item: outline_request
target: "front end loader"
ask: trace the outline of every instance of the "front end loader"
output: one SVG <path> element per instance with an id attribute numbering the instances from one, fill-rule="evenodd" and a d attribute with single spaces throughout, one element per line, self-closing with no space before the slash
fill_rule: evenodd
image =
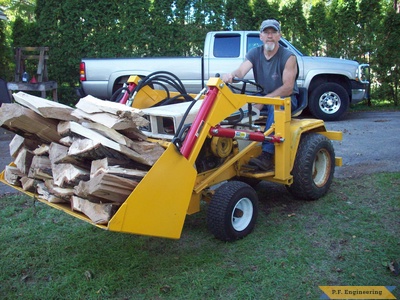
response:
<path id="1" fill-rule="evenodd" d="M 207 227 L 216 238 L 225 241 L 233 241 L 244 237 L 253 230 L 258 215 L 258 196 L 251 183 L 269 181 L 285 185 L 294 197 L 305 200 L 315 200 L 327 193 L 333 178 L 335 166 L 340 166 L 342 161 L 340 157 L 336 157 L 330 140 L 341 140 L 343 133 L 327 130 L 322 120 L 292 118 L 290 98 L 270 98 L 242 93 L 235 93 L 231 86 L 217 77 L 208 79 L 207 87 L 197 97 L 176 101 L 178 93 L 154 89 L 154 85 L 143 85 L 141 89 L 136 89 L 144 80 L 136 76 L 131 76 L 123 90 L 117 92 L 115 101 L 141 109 L 147 117 L 150 125 L 141 129 L 148 137 L 149 141 L 160 144 L 166 149 L 111 218 L 107 224 L 99 225 L 94 223 L 82 213 L 74 211 L 69 205 L 52 203 L 38 199 L 47 204 L 101 228 L 113 231 L 175 239 L 180 239 L 186 216 L 200 211 L 202 201 L 208 202 L 207 217 Z M 261 141 L 267 141 L 275 145 L 275 170 L 267 172 L 260 172 L 249 167 L 248 163 L 251 158 L 261 154 Z M 251 105 L 257 103 L 274 106 L 275 121 L 272 127 L 264 129 L 256 124 L 260 117 L 259 111 Z M 6 183 L 2 174 L 1 181 Z"/>

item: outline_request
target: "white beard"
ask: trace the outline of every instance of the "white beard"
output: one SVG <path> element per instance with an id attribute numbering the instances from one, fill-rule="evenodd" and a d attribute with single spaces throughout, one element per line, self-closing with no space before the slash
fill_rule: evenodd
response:
<path id="1" fill-rule="evenodd" d="M 264 47 L 267 52 L 273 51 L 275 48 L 275 43 L 269 42 L 268 42 L 264 44 Z"/>

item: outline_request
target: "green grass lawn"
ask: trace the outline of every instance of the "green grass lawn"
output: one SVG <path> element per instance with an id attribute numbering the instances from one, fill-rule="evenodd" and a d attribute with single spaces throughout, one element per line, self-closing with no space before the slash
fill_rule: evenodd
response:
<path id="1" fill-rule="evenodd" d="M 0 299 L 319 299 L 323 292 L 317 287 L 321 285 L 350 286 L 398 286 L 392 293 L 400 299 L 400 277 L 390 271 L 386 264 L 400 261 L 399 233 L 400 213 L 400 173 L 385 173 L 353 179 L 335 179 L 330 191 L 324 198 L 314 202 L 295 201 L 284 187 L 268 183 L 258 184 L 257 189 L 260 200 L 260 212 L 255 231 L 245 238 L 233 243 L 225 243 L 215 239 L 206 229 L 206 205 L 200 213 L 187 217 L 181 240 L 172 240 L 124 234 L 105 231 L 49 207 L 22 194 L 0 198 L 0 270 Z"/>

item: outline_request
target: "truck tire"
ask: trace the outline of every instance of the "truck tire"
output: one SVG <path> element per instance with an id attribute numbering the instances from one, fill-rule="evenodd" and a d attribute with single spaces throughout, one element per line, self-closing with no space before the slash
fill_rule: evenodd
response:
<path id="1" fill-rule="evenodd" d="M 350 101 L 349 96 L 346 90 L 340 85 L 336 83 L 331 82 L 320 85 L 313 90 L 310 95 L 309 102 L 308 106 L 311 113 L 315 118 L 321 119 L 325 121 L 332 121 L 340 119 L 347 110 L 349 106 Z"/>
<path id="2" fill-rule="evenodd" d="M 287 188 L 290 193 L 297 198 L 303 200 L 316 200 L 326 194 L 332 182 L 335 166 L 335 156 L 334 149 L 330 140 L 321 134 L 313 133 L 305 133 L 301 138 L 292 172 L 293 178 L 293 183 L 289 186 Z"/>
<path id="3" fill-rule="evenodd" d="M 225 183 L 217 189 L 208 206 L 207 215 L 207 226 L 209 231 L 218 239 L 224 241 L 234 241 L 242 238 L 248 235 L 254 228 L 258 213 L 258 197 L 254 189 L 244 182 L 236 181 L 230 181 Z"/>

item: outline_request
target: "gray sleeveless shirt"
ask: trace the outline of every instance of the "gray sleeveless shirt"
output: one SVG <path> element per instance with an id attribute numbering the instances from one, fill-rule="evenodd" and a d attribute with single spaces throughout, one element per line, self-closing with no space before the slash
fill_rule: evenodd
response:
<path id="1" fill-rule="evenodd" d="M 246 58 L 252 63 L 253 67 L 253 72 L 255 81 L 259 84 L 264 87 L 264 92 L 267 94 L 275 90 L 283 85 L 282 77 L 285 65 L 290 56 L 294 55 L 291 51 L 279 46 L 278 51 L 271 59 L 267 60 L 263 52 L 264 47 L 263 45 L 252 49 L 246 54 Z M 295 82 L 294 87 L 292 95 L 292 104 L 294 104 L 293 101 L 295 101 L 297 107 L 297 101 L 296 96 L 299 92 L 296 81 Z M 292 106 L 292 111 L 294 108 Z"/>

